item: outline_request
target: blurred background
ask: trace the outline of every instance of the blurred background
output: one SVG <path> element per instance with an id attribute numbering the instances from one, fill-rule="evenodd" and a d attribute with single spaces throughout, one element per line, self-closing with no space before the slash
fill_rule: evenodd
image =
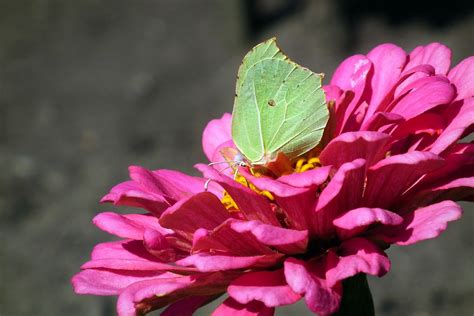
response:
<path id="1" fill-rule="evenodd" d="M 80 315 L 103 316 L 115 314 L 115 297 L 75 296 L 68 280 L 88 258 L 93 245 L 112 238 L 91 225 L 91 218 L 100 211 L 114 209 L 107 205 L 99 205 L 98 200 L 114 185 L 128 178 L 127 167 L 134 163 L 151 169 L 168 168 L 194 173 L 193 164 L 206 161 L 201 149 L 201 132 L 208 121 L 232 110 L 236 72 L 243 55 L 257 42 L 275 35 L 286 53 L 295 61 L 329 77 L 339 62 L 352 53 L 364 53 L 381 42 L 393 42 L 409 50 L 418 45 L 438 41 L 453 48 L 453 64 L 474 53 L 474 1 L 451 0 L 447 2 L 406 0 L 392 1 L 366 0 L 319 0 L 315 1 L 253 0 L 189 1 L 167 0 L 0 0 L 0 306 L 0 315 Z M 453 223 L 440 238 L 409 247 L 389 249 L 393 263 L 392 271 L 382 279 L 370 278 L 378 315 L 474 315 L 474 216 L 472 206 L 460 221 Z M 282 309 L 277 315 L 292 315 L 305 309 L 301 306 Z"/>

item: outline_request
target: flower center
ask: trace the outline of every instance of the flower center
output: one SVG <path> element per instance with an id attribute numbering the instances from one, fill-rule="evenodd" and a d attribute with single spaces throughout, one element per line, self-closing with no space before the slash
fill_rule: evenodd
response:
<path id="1" fill-rule="evenodd" d="M 292 165 L 294 172 L 299 173 L 321 167 L 319 157 L 315 156 L 314 150 L 300 158 L 294 163 Z M 267 198 L 269 201 L 274 202 L 275 200 L 274 196 L 269 191 L 265 190 L 261 190 L 243 176 L 237 172 L 235 173 L 234 180 L 245 186 L 255 192 Z M 238 212 L 239 209 L 236 203 L 227 191 L 225 191 L 221 202 L 224 206 L 229 212 Z M 253 176 L 258 177 L 264 176 L 262 175 L 264 174 L 251 168 L 250 167 L 250 171 Z"/>

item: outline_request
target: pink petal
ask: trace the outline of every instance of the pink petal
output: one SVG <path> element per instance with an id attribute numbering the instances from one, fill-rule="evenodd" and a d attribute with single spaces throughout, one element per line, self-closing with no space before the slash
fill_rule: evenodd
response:
<path id="1" fill-rule="evenodd" d="M 319 277 L 314 270 L 318 268 L 313 266 L 317 263 L 304 262 L 294 258 L 288 258 L 284 264 L 284 272 L 286 280 L 289 286 L 297 293 L 305 296 L 305 301 L 310 310 L 321 315 L 328 315 L 338 310 L 341 298 L 341 289 L 340 284 L 333 289 L 328 286 L 325 280 Z"/>
<path id="2" fill-rule="evenodd" d="M 444 104 L 448 104 L 455 98 L 455 90 L 453 86 L 442 77 L 431 77 L 427 78 L 419 79 L 424 84 L 404 96 L 392 106 L 391 112 L 402 116 L 408 120 L 433 108 L 438 105 Z M 417 85 L 417 82 L 412 83 Z"/>
<path id="3" fill-rule="evenodd" d="M 170 206 L 170 203 L 166 200 L 164 196 L 155 194 L 151 192 L 144 191 L 140 184 L 133 181 L 126 181 L 113 187 L 110 192 L 101 199 L 101 203 L 112 203 L 116 205 L 123 205 L 142 208 L 159 215 L 165 209 Z"/>
<path id="4" fill-rule="evenodd" d="M 358 235 L 366 230 L 370 225 L 377 224 L 387 225 L 392 226 L 402 224 L 403 218 L 397 214 L 384 209 L 374 208 L 367 208 L 363 207 L 361 208 L 353 209 L 342 215 L 334 220 L 333 223 L 338 228 L 338 234 L 341 239 L 346 239 Z"/>
<path id="5" fill-rule="evenodd" d="M 251 268 L 261 268 L 271 266 L 279 262 L 283 255 L 279 254 L 252 256 L 239 256 L 214 255 L 202 253 L 198 253 L 175 262 L 178 265 L 187 267 L 192 266 L 196 267 L 199 271 L 204 272 L 222 271 L 229 270 Z"/>
<path id="6" fill-rule="evenodd" d="M 122 289 L 136 282 L 154 278 L 164 273 L 161 271 L 130 271 L 116 270 L 92 269 L 88 269 L 80 272 L 74 276 L 71 280 L 74 290 L 76 294 L 110 295 L 118 295 Z"/>
<path id="7" fill-rule="evenodd" d="M 326 237 L 332 235 L 335 231 L 332 221 L 342 213 L 348 210 L 359 206 L 362 198 L 366 167 L 364 159 L 357 159 L 352 162 L 344 163 L 338 170 L 327 186 L 322 192 L 316 205 L 313 220 L 314 230 L 319 237 Z"/>
<path id="8" fill-rule="evenodd" d="M 112 189 L 110 193 L 103 198 L 100 202 L 112 202 L 117 205 L 123 205 L 143 207 L 153 212 L 159 216 L 163 210 L 172 205 L 179 200 L 200 192 L 204 191 L 205 179 L 191 176 L 175 171 L 169 170 L 163 170 L 151 171 L 138 166 L 130 166 L 129 169 L 132 180 L 118 185 Z M 220 195 L 221 191 L 215 184 L 211 183 L 208 190 L 216 195 Z"/>
<path id="9" fill-rule="evenodd" d="M 389 139 L 389 135 L 382 133 L 365 131 L 363 132 L 350 132 L 342 134 L 332 140 L 320 154 L 320 160 L 323 165 L 331 165 L 337 168 L 341 166 L 343 163 L 350 162 L 361 157 L 367 161 L 367 166 L 370 166 L 384 157 L 386 149 L 385 146 Z"/>
<path id="10" fill-rule="evenodd" d="M 457 91 L 457 95 L 455 100 L 460 100 L 474 96 L 474 55 L 465 59 L 452 69 L 450 71 L 448 75 L 448 79 L 456 86 Z"/>
<path id="11" fill-rule="evenodd" d="M 108 212 L 98 214 L 94 217 L 93 222 L 99 228 L 111 234 L 124 238 L 128 238 L 138 240 L 143 240 L 143 234 L 146 229 L 150 229 L 158 231 L 164 234 L 169 234 L 173 232 L 164 228 L 159 225 L 158 220 L 155 216 L 135 214 L 121 215 L 116 213 Z"/>
<path id="12" fill-rule="evenodd" d="M 331 168 L 327 167 L 318 168 L 299 173 L 294 173 L 287 175 L 282 176 L 278 178 L 279 183 L 284 183 L 298 188 L 305 187 L 305 188 L 310 187 L 318 186 L 324 183 L 327 179 L 329 175 Z"/>
<path id="13" fill-rule="evenodd" d="M 439 136 L 435 142 L 431 145 L 430 151 L 434 153 L 439 154 L 445 150 L 448 147 L 458 141 L 469 127 L 474 124 L 474 98 L 470 97 L 459 102 L 463 102 L 459 112 Z M 474 66 L 473 69 L 474 72 Z"/>
<path id="14" fill-rule="evenodd" d="M 336 264 L 326 271 L 326 277 L 328 286 L 332 286 L 345 279 L 360 273 L 364 273 L 381 277 L 388 272 L 390 268 L 390 261 L 384 252 L 381 250 L 374 244 L 368 240 L 363 238 L 355 238 L 343 242 L 339 248 L 338 253 L 338 259 Z"/>
<path id="15" fill-rule="evenodd" d="M 179 255 L 178 250 L 173 247 L 168 241 L 166 237 L 160 233 L 154 230 L 146 230 L 143 236 L 143 244 L 147 251 L 151 253 L 154 256 L 160 261 L 165 262 L 170 262 L 175 261 L 178 255 Z"/>
<path id="16" fill-rule="evenodd" d="M 274 316 L 274 308 L 267 307 L 262 303 L 257 301 L 253 301 L 247 304 L 241 304 L 236 301 L 232 298 L 228 298 L 220 305 L 217 308 L 212 314 L 212 316 Z"/>
<path id="17" fill-rule="evenodd" d="M 249 220 L 259 220 L 263 222 L 277 226 L 280 224 L 272 210 L 270 205 L 264 197 L 235 181 L 231 178 L 220 173 L 210 166 L 202 164 L 197 164 L 196 168 L 203 173 L 205 177 L 213 180 L 223 187 L 226 190 L 236 203 L 241 213 Z"/>
<path id="18" fill-rule="evenodd" d="M 420 208 L 404 216 L 404 223 L 395 227 L 385 227 L 381 229 L 379 238 L 389 243 L 395 243 L 398 245 L 408 245 L 416 243 L 423 240 L 435 238 L 439 236 L 447 227 L 448 222 L 456 220 L 460 218 L 462 214 L 462 210 L 459 205 L 451 201 L 445 201 Z"/>
<path id="19" fill-rule="evenodd" d="M 81 266 L 81 269 L 101 268 L 121 270 L 158 270 L 181 271 L 185 271 L 188 269 L 181 267 L 179 267 L 161 262 L 156 257 L 152 255 L 146 250 L 141 241 L 129 240 L 122 240 L 120 241 L 102 243 L 95 246 L 92 252 L 91 257 L 92 260 L 87 262 Z"/>
<path id="20" fill-rule="evenodd" d="M 191 296 L 185 298 L 170 305 L 159 315 L 162 316 L 192 316 L 197 309 L 211 301 L 217 297 L 215 296 Z"/>
<path id="21" fill-rule="evenodd" d="M 293 254 L 302 253 L 306 250 L 308 241 L 308 232 L 289 229 L 264 224 L 258 221 L 236 221 L 232 223 L 232 228 L 239 233 L 250 232 L 260 243 L 273 247 L 279 251 L 288 254 Z"/>
<path id="22" fill-rule="evenodd" d="M 210 121 L 205 128 L 203 133 L 202 142 L 203 150 L 210 162 L 224 161 L 219 151 L 223 144 L 227 143 L 232 140 L 231 131 L 231 123 L 232 117 L 230 113 L 226 113 L 219 119 L 215 119 Z"/>
<path id="23" fill-rule="evenodd" d="M 388 112 L 377 112 L 373 116 L 369 118 L 365 125 L 361 126 L 361 130 L 371 131 L 375 131 L 388 133 L 398 124 L 406 120 L 400 115 Z"/>
<path id="24" fill-rule="evenodd" d="M 192 239 L 192 235 L 197 229 L 202 228 L 209 230 L 213 229 L 229 218 L 229 214 L 219 199 L 211 193 L 207 192 L 202 192 L 185 199 L 181 200 L 165 211 L 160 218 L 160 224 L 175 231 L 178 234 L 191 241 Z"/>
<path id="25" fill-rule="evenodd" d="M 399 79 L 402 71 L 406 63 L 407 57 L 406 53 L 398 46 L 391 44 L 385 44 L 378 46 L 366 55 L 372 62 L 374 67 L 374 71 L 371 83 L 371 98 L 369 103 L 369 107 L 365 116 L 365 121 L 369 119 L 377 111 L 384 111 L 382 103 L 387 96 L 392 90 Z"/>
<path id="26" fill-rule="evenodd" d="M 349 131 L 355 128 L 361 122 L 356 122 L 354 114 L 357 112 L 361 103 L 360 101 L 366 88 L 366 82 L 369 72 L 372 68 L 372 64 L 369 59 L 362 55 L 356 55 L 347 59 L 337 68 L 331 81 L 331 85 L 335 85 L 345 90 L 351 91 L 352 98 L 345 108 L 338 106 L 336 110 L 337 115 L 336 116 L 337 120 L 335 130 L 335 134 L 337 135 L 344 131 Z"/>
<path id="27" fill-rule="evenodd" d="M 445 161 L 438 156 L 428 152 L 418 152 L 414 151 L 405 154 L 392 156 L 380 161 L 369 169 L 367 176 L 367 184 L 364 194 L 364 205 L 371 207 L 389 208 L 392 203 L 408 188 L 423 175 L 442 166 Z"/>
<path id="28" fill-rule="evenodd" d="M 436 196 L 436 200 L 444 200 L 448 199 L 455 200 L 461 200 L 472 201 L 474 198 L 474 177 L 468 177 L 466 178 L 460 178 L 438 187 L 436 187 L 430 190 L 431 195 Z"/>
<path id="29" fill-rule="evenodd" d="M 448 71 L 450 66 L 452 53 L 450 49 L 446 46 L 439 43 L 432 43 L 426 46 L 420 46 L 414 49 L 414 50 L 409 57 L 409 61 L 405 67 L 405 69 L 410 69 L 416 66 L 426 64 L 434 66 L 436 74 L 441 74 L 446 75 Z"/>
<path id="30" fill-rule="evenodd" d="M 227 255 L 244 256 L 256 256 L 268 254 L 270 255 L 274 253 L 274 251 L 259 241 L 257 239 L 252 233 L 245 231 L 240 232 L 233 228 L 234 224 L 240 220 L 229 219 L 216 228 L 212 231 L 205 234 L 200 231 L 195 234 L 192 252 L 226 253 Z"/>
<path id="31" fill-rule="evenodd" d="M 193 295 L 212 296 L 224 292 L 227 285 L 235 276 L 231 274 L 215 273 L 211 274 L 204 274 L 185 276 L 174 274 L 170 274 L 166 277 L 157 278 L 134 283 L 122 291 L 117 302 L 117 309 L 119 316 L 133 316 L 140 315 L 167 305 L 188 296 Z"/>
<path id="32" fill-rule="evenodd" d="M 246 304 L 254 300 L 262 302 L 268 307 L 273 307 L 292 304 L 298 301 L 301 297 L 290 288 L 286 282 L 284 274 L 282 269 L 274 271 L 269 271 L 249 272 L 244 274 L 233 281 L 231 283 L 227 289 L 228 294 L 238 302 L 242 304 Z"/>
<path id="33" fill-rule="evenodd" d="M 317 186 L 322 184 L 328 177 L 331 167 L 323 167 L 300 173 L 294 173 L 290 175 L 280 177 L 276 180 L 266 177 L 254 177 L 244 170 L 240 172 L 252 183 L 260 189 L 270 191 L 273 195 L 276 201 L 281 208 L 282 213 L 284 213 L 287 220 L 288 227 L 297 230 L 305 230 L 311 228 L 310 221 L 312 207 L 315 203 Z"/>

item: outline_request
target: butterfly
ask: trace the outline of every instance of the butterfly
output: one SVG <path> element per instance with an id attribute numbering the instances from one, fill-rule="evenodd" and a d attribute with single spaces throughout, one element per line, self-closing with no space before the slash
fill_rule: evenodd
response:
<path id="1" fill-rule="evenodd" d="M 279 154 L 283 154 L 291 160 L 309 151 L 317 145 L 321 140 L 329 115 L 322 83 L 323 74 L 318 74 L 291 61 L 280 49 L 276 43 L 276 39 L 272 38 L 254 47 L 244 58 L 238 70 L 236 89 L 232 118 L 232 139 L 242 156 L 237 156 L 240 161 L 252 166 L 263 166 L 276 159 Z"/>

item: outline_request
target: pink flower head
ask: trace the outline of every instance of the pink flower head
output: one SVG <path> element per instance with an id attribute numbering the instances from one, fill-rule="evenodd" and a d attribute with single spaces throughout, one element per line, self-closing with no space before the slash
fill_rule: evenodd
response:
<path id="1" fill-rule="evenodd" d="M 384 250 L 392 244 L 407 245 L 438 236 L 450 222 L 461 217 L 461 207 L 453 201 L 474 199 L 474 144 L 461 141 L 474 127 L 474 57 L 468 58 L 450 70 L 451 50 L 439 43 L 417 47 L 409 55 L 393 44 L 380 45 L 367 54 L 351 56 L 338 67 L 329 85 L 325 87 L 331 115 L 321 146 L 293 163 L 281 173 L 259 173 L 241 166 L 236 176 L 205 164 L 196 165 L 204 177 L 198 178 L 167 170 L 150 171 L 139 167 L 130 167 L 131 180 L 117 185 L 103 198 L 104 202 L 144 208 L 147 214 L 100 213 L 93 221 L 100 228 L 121 238 L 117 241 L 98 244 L 80 272 L 71 279 L 77 294 L 118 295 L 117 311 L 120 316 L 136 315 L 167 306 L 161 315 L 191 315 L 195 310 L 222 295 L 227 297 L 212 315 L 273 315 L 275 307 L 294 303 L 302 299 L 313 313 L 328 315 L 338 310 L 342 296 L 342 281 L 359 273 L 381 276 L 389 271 L 390 262 Z M 226 114 L 221 118 L 210 122 L 204 132 L 203 143 L 204 151 L 211 162 L 223 160 L 220 149 L 233 146 L 230 130 L 231 116 Z M 204 185 L 207 179 L 212 179 L 206 191 Z"/>

